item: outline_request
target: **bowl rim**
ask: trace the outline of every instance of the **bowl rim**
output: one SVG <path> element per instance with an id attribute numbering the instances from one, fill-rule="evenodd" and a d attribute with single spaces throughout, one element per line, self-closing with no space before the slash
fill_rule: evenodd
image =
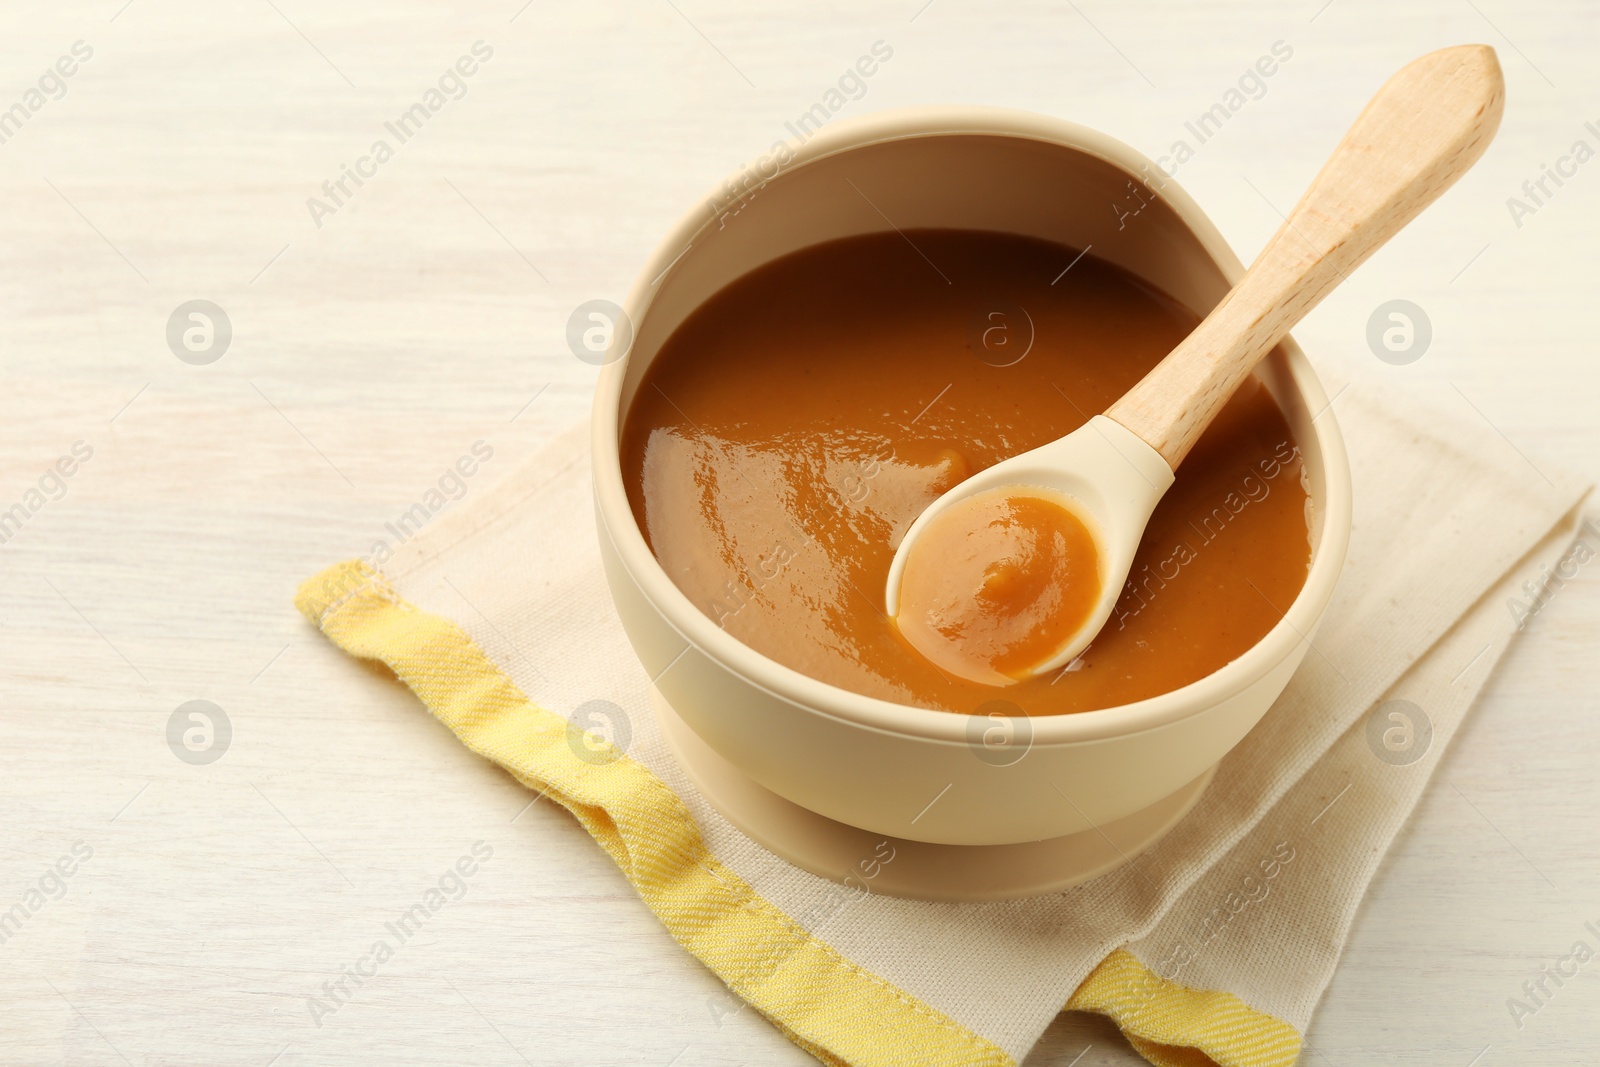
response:
<path id="1" fill-rule="evenodd" d="M 872 730 L 934 742 L 967 745 L 968 714 L 911 706 L 860 694 L 810 677 L 767 657 L 715 625 L 674 583 L 648 547 L 627 498 L 620 461 L 619 413 L 630 351 L 600 367 L 591 416 L 591 462 L 599 535 L 607 539 L 645 598 L 687 644 L 741 680 L 804 711 Z M 1326 392 L 1302 350 L 1287 336 L 1282 343 L 1289 374 L 1311 415 L 1324 464 L 1323 524 L 1303 588 L 1276 624 L 1251 648 L 1219 669 L 1179 689 L 1131 703 L 1083 712 L 1030 716 L 1033 748 L 1123 737 L 1167 726 L 1198 714 L 1245 691 L 1310 640 L 1340 578 L 1351 527 L 1352 499 L 1348 456 Z M 1039 141 L 1096 157 L 1140 180 L 1159 174 L 1161 194 L 1232 285 L 1245 267 L 1212 222 L 1170 175 L 1132 147 L 1089 127 L 1033 112 L 978 106 L 921 106 L 886 110 L 828 124 L 802 144 L 788 141 L 793 157 L 778 175 L 833 155 L 890 141 L 937 136 L 994 136 Z M 641 268 L 623 304 L 634 338 L 658 290 L 701 231 L 712 224 L 703 203 L 718 203 L 724 186 L 717 184 L 706 201 L 687 211 L 661 240 Z"/>

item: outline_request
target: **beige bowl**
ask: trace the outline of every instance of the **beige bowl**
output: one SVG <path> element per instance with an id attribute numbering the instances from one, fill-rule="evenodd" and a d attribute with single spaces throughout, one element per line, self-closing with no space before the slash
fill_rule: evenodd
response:
<path id="1" fill-rule="evenodd" d="M 1204 314 L 1243 272 L 1240 262 L 1193 200 L 1142 155 L 1097 131 L 1034 114 L 979 108 L 922 108 L 881 113 L 829 126 L 800 146 L 771 151 L 718 188 L 661 242 L 626 299 L 632 346 L 602 369 L 593 408 L 592 445 L 599 538 L 611 593 L 629 638 L 660 693 L 701 740 L 760 785 L 826 818 L 892 837 L 953 845 L 995 845 L 1049 839 L 1100 827 L 1153 805 L 1206 773 L 1253 727 L 1289 682 L 1331 598 L 1345 555 L 1352 516 L 1347 456 L 1323 389 L 1299 348 L 1287 340 L 1257 371 L 1279 403 L 1302 447 L 1311 502 L 1312 559 L 1306 585 L 1281 620 L 1257 645 L 1219 671 L 1171 693 L 1115 708 L 1026 720 L 1032 738 L 1001 760 L 971 740 L 984 732 L 971 716 L 914 708 L 856 694 L 802 675 L 753 650 L 723 631 L 681 592 L 651 554 L 629 505 L 619 460 L 619 432 L 645 371 L 675 328 L 711 295 L 760 264 L 818 242 L 880 230 L 937 227 L 1003 231 L 1088 248 Z"/>

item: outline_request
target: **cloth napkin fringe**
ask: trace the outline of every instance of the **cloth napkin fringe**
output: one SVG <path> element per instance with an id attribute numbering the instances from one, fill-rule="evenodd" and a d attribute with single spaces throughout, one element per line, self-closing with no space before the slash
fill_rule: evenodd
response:
<path id="1" fill-rule="evenodd" d="M 1065 1008 L 1102 1014 L 1117 1024 L 1136 1051 L 1158 1067 L 1289 1067 L 1296 1062 L 1302 1043 L 1301 1035 L 1288 1023 L 1250 1007 L 1231 993 L 1192 989 L 1164 979 L 1129 952 L 1118 949 L 1101 962 L 1072 995 Z"/>

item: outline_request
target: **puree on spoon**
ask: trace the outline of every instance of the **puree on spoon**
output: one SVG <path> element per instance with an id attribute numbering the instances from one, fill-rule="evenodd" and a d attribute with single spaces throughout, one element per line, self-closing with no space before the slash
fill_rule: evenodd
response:
<path id="1" fill-rule="evenodd" d="M 964 679 L 1006 686 L 1028 677 L 1088 620 L 1101 591 L 1096 540 L 1081 517 L 1045 492 L 1001 487 L 966 498 L 933 517 L 908 558 L 902 580 L 897 625 L 909 643 L 938 667 Z"/>
<path id="2" fill-rule="evenodd" d="M 665 341 L 630 396 L 620 442 L 625 483 L 635 517 L 664 572 L 707 617 L 750 648 L 805 675 L 857 693 L 910 705 L 968 713 L 1001 696 L 1031 715 L 1102 709 L 1168 692 L 1210 674 L 1247 650 L 1278 622 L 1305 582 L 1311 551 L 1298 446 L 1275 402 L 1263 386 L 1247 380 L 1185 460 L 1146 528 L 1128 583 L 1109 622 L 1067 670 L 998 687 L 935 668 L 883 613 L 883 590 L 898 539 L 932 500 L 969 475 L 1068 433 L 1121 396 L 1196 326 L 1196 314 L 1097 256 L 1049 242 L 995 232 L 913 230 L 863 235 L 815 245 L 775 260 L 735 280 L 700 306 Z"/>

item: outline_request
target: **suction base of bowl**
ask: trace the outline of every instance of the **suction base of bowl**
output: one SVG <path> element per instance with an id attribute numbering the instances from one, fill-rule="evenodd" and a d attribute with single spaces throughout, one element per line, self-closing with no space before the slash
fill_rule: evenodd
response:
<path id="1" fill-rule="evenodd" d="M 1164 836 L 1198 801 L 1215 773 L 1215 766 L 1156 804 L 1096 829 L 1052 839 L 1008 845 L 948 845 L 891 838 L 829 819 L 775 794 L 742 773 L 697 736 L 653 687 L 651 703 L 670 750 L 706 799 L 738 829 L 770 851 L 798 867 L 829 880 L 866 886 L 871 892 L 905 898 L 945 901 L 989 901 L 1035 896 L 1064 890 L 1125 865 Z M 883 863 L 886 840 L 894 859 Z"/>

